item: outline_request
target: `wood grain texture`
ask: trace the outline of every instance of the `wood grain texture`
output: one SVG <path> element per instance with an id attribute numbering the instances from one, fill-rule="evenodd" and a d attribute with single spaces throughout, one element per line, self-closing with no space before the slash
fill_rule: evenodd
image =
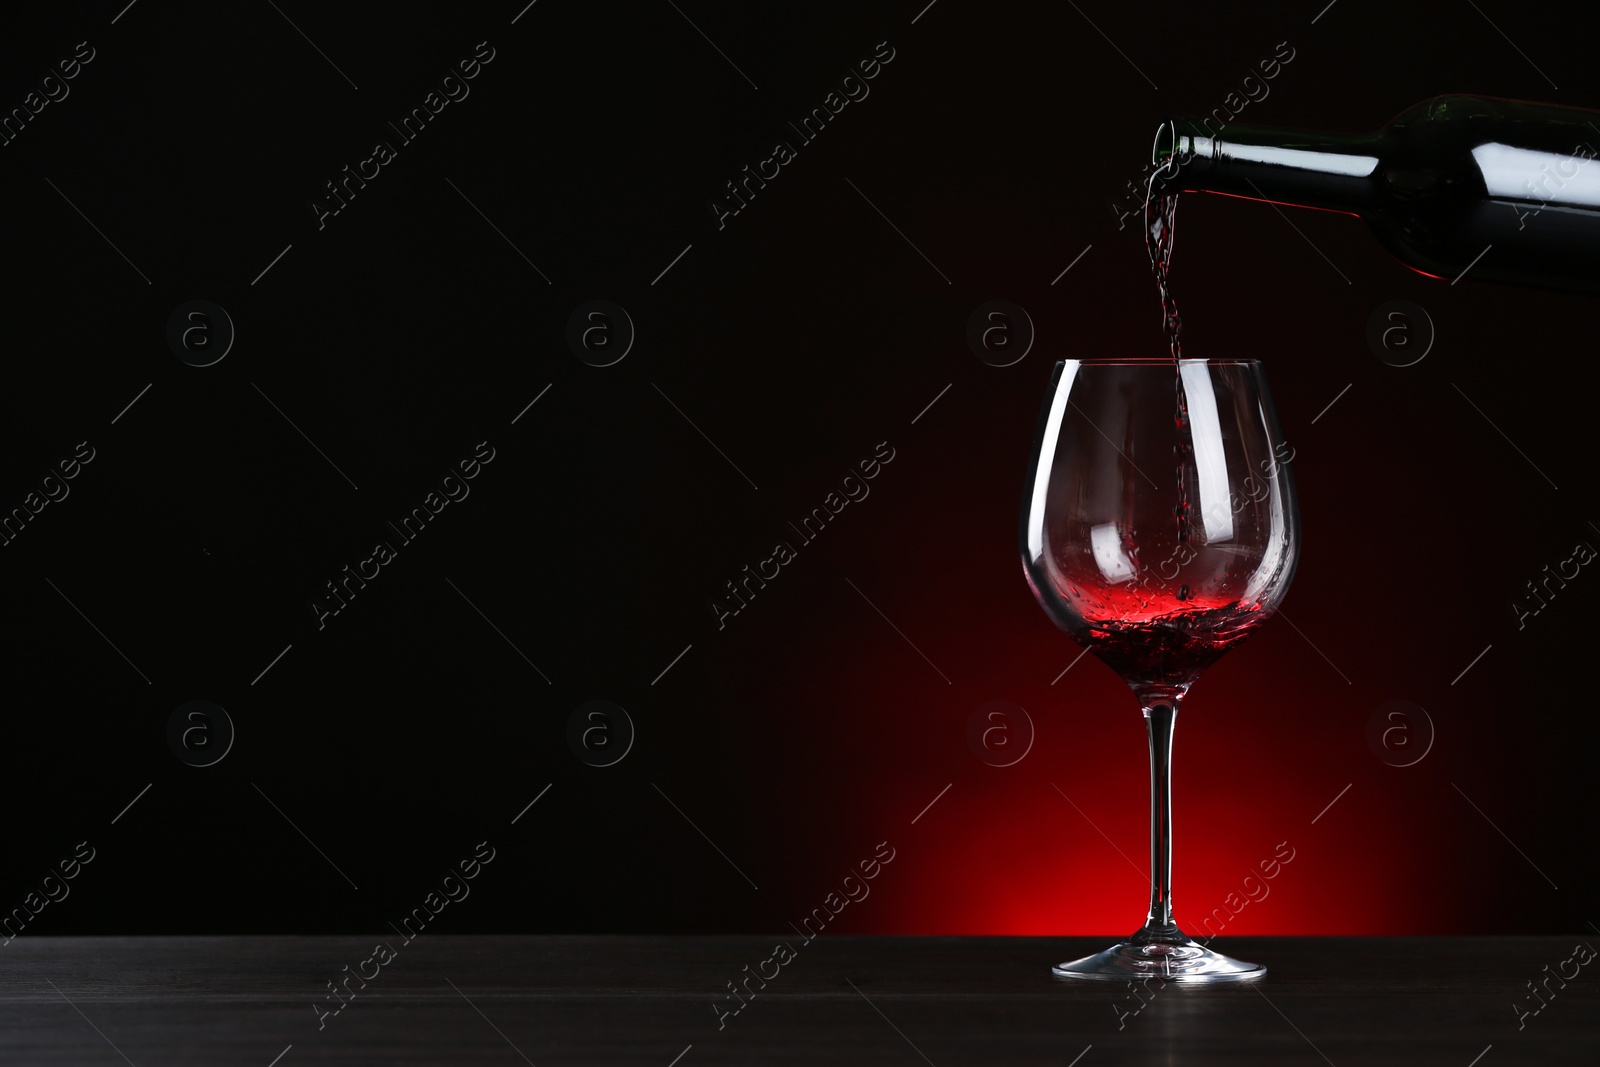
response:
<path id="1" fill-rule="evenodd" d="M 1065 983 L 1049 978 L 1048 964 L 1104 947 L 1099 938 L 787 938 L 797 955 L 737 1014 L 719 1020 L 712 1003 L 729 1004 L 726 985 L 771 956 L 777 938 L 421 936 L 408 945 L 389 935 L 398 953 L 339 1013 L 320 1019 L 314 1004 L 332 1007 L 325 987 L 370 956 L 380 937 L 17 938 L 0 957 L 0 1064 L 230 1064 L 293 1067 L 304 1064 L 669 1065 L 745 1064 L 1006 1065 L 1424 1065 L 1477 1066 L 1594 1064 L 1600 1054 L 1600 968 L 1584 967 L 1520 1025 L 1512 1004 L 1535 1005 L 1525 983 L 1552 974 L 1584 938 L 1236 938 L 1219 948 L 1270 967 L 1259 984 L 1148 990 L 1136 1015 L 1126 985 Z"/>

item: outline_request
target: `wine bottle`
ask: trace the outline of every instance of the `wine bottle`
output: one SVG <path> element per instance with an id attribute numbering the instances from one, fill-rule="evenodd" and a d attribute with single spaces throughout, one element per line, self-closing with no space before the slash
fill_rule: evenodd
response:
<path id="1" fill-rule="evenodd" d="M 1412 106 L 1375 133 L 1344 135 L 1240 125 L 1218 125 L 1214 120 L 1174 119 L 1161 124 L 1152 161 L 1159 166 L 1152 192 L 1205 191 L 1281 204 L 1330 210 L 1360 216 L 1393 255 L 1419 273 L 1454 280 L 1458 278 L 1600 294 L 1600 111 L 1468 95 L 1442 95 Z"/>

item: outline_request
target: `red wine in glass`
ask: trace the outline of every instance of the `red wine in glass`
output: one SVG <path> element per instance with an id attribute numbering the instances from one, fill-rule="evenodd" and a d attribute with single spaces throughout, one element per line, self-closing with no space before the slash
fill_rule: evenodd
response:
<path id="1" fill-rule="evenodd" d="M 1170 761 L 1172 732 L 1179 704 L 1202 671 L 1271 616 L 1287 591 L 1298 558 L 1299 518 L 1286 448 L 1260 363 L 1242 359 L 1067 360 L 1057 364 L 1041 414 L 1022 504 L 1019 541 L 1026 578 L 1046 614 L 1127 680 L 1146 718 L 1151 764 L 1151 897 L 1145 925 L 1125 941 L 1095 955 L 1053 967 L 1057 977 L 1125 980 L 1152 977 L 1184 982 L 1250 979 L 1265 968 L 1219 954 L 1190 940 L 1175 923 L 1172 910 Z M 1174 418 L 1174 373 L 1182 405 Z"/>

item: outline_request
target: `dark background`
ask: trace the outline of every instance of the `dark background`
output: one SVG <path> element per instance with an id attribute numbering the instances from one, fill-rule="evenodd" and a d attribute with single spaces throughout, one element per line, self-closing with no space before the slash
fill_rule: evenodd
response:
<path id="1" fill-rule="evenodd" d="M 1143 918 L 1147 791 L 1143 728 L 1120 680 L 1054 629 L 1028 595 L 1015 550 L 1017 502 L 1038 408 L 1054 359 L 1160 354 L 1158 306 L 1138 230 L 1117 217 L 1162 116 L 1209 113 L 1285 41 L 1295 53 L 1240 121 L 1331 130 L 1365 130 L 1437 92 L 1470 92 L 1594 107 L 1600 98 L 1588 35 L 1501 3 L 1132 5 L 581 3 L 506 3 L 350 9 L 115 0 L 8 12 L 0 46 L 0 104 L 8 110 L 83 39 L 98 54 L 0 155 L 6 259 L 1 503 L 9 510 L 80 440 L 96 457 L 0 554 L 6 654 L 1 909 L 15 908 L 83 840 L 96 856 L 24 934 L 379 930 L 408 912 L 485 839 L 497 857 L 437 924 L 450 931 L 785 931 L 885 841 L 896 857 L 830 930 L 864 933 L 1127 933 Z M 1284 841 L 1295 857 L 1228 933 L 1547 933 L 1588 930 L 1593 862 L 1587 570 L 1519 632 L 1511 601 L 1580 542 L 1594 544 L 1591 298 L 1425 279 L 1392 260 L 1355 218 L 1196 195 L 1182 203 L 1174 276 L 1189 354 L 1265 361 L 1302 492 L 1305 549 L 1285 614 L 1200 680 L 1177 732 L 1177 911 L 1193 927 Z M 322 631 L 310 602 L 482 440 L 496 459 Z M 320 232 L 310 202 L 484 39 L 496 58 Z M 721 230 L 710 203 L 883 40 L 895 50 L 869 87 Z M 194 297 L 225 307 L 238 337 L 220 364 L 188 367 L 166 345 L 167 316 Z M 626 307 L 638 337 L 621 363 L 591 367 L 564 340 L 573 308 L 597 297 Z M 1038 339 L 1018 364 L 988 366 L 966 344 L 968 315 L 991 298 L 1025 307 Z M 189 767 L 167 745 L 168 716 L 197 697 L 225 707 L 238 735 L 221 763 Z M 1365 341 L 1373 310 L 1397 298 L 1426 308 L 1438 338 L 1415 367 L 1387 366 Z M 569 715 L 595 698 L 626 707 L 638 736 L 615 766 L 586 766 L 566 742 Z M 968 718 L 996 698 L 1025 707 L 1037 737 L 1015 766 L 990 767 L 968 743 Z M 1390 767 L 1367 742 L 1369 721 L 1393 699 L 1426 708 L 1437 737 L 1415 766 Z M 883 441 L 895 457 L 812 545 L 788 531 Z M 710 603 L 782 538 L 799 556 L 720 631 Z"/>

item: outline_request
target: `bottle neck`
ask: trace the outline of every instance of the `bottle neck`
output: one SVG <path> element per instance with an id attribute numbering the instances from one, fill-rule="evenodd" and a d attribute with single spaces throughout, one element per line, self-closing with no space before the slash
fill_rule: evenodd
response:
<path id="1" fill-rule="evenodd" d="M 1167 136 L 1158 139 L 1154 162 L 1177 170 L 1158 179 L 1157 188 L 1167 191 L 1207 191 L 1275 203 L 1360 214 L 1375 204 L 1380 185 L 1379 135 L 1336 135 L 1247 126 L 1224 126 L 1214 133 L 1193 119 L 1178 119 L 1163 128 Z"/>

